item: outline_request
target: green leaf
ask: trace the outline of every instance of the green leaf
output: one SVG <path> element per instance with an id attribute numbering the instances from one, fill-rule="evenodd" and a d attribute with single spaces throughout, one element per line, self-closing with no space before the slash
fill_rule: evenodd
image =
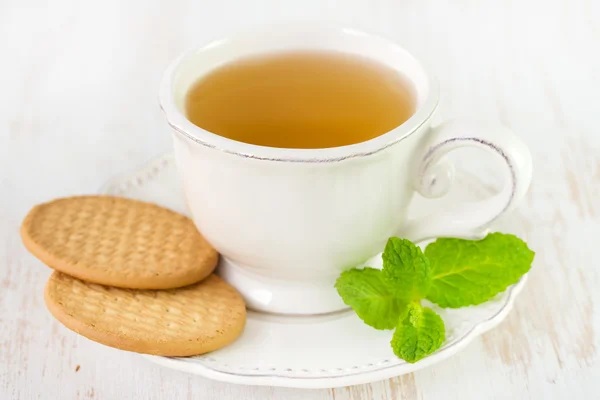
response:
<path id="1" fill-rule="evenodd" d="M 395 354 L 399 357 L 410 363 L 414 363 L 431 354 L 441 347 L 445 339 L 445 328 L 444 323 L 440 316 L 431 309 L 422 307 L 419 303 L 412 302 L 408 305 L 405 314 L 398 324 L 391 341 L 391 345 Z"/>
<path id="2" fill-rule="evenodd" d="M 393 329 L 396 325 L 400 316 L 406 308 L 406 301 L 394 296 L 383 276 L 382 271 L 371 268 L 365 268 L 363 269 L 353 269 L 343 272 L 337 280 L 335 286 L 344 303 L 352 307 L 358 316 L 367 324 L 377 329 Z"/>
<path id="3" fill-rule="evenodd" d="M 398 296 L 410 300 L 419 300 L 425 297 L 428 292 L 431 285 L 431 270 L 429 261 L 420 248 L 408 240 L 391 237 L 387 243 L 383 255 L 383 272 L 385 277 L 394 289 L 394 293 Z"/>
<path id="4" fill-rule="evenodd" d="M 433 282 L 426 298 L 442 307 L 450 307 L 455 308 L 483 303 L 503 291 L 509 286 L 517 282 L 530 269 L 535 253 L 528 248 L 525 242 L 513 235 L 498 233 L 491 233 L 481 240 L 476 241 L 446 238 L 439 239 L 427 246 L 425 253 L 430 262 Z"/>

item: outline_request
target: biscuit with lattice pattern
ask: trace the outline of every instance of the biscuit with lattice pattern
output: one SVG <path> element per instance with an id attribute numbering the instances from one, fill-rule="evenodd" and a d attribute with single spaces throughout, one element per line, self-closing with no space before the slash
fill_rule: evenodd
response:
<path id="1" fill-rule="evenodd" d="M 36 206 L 29 213 L 21 225 L 21 237 L 27 249 L 44 263 L 59 271 L 89 282 L 124 288 L 145 289 L 169 289 L 196 283 L 211 274 L 218 261 L 218 253 L 202 236 L 189 218 L 157 205 L 130 199 L 107 196 L 81 196 L 60 199 Z"/>
<path id="2" fill-rule="evenodd" d="M 141 290 L 123 289 L 89 283 L 55 271 L 47 282 L 44 296 L 47 307 L 53 316 L 68 328 L 94 341 L 116 348 L 141 353 L 166 356 L 188 356 L 201 354 L 215 350 L 230 344 L 242 333 L 247 318 L 244 301 L 236 290 L 214 274 L 201 282 L 181 288 L 166 290 Z"/>

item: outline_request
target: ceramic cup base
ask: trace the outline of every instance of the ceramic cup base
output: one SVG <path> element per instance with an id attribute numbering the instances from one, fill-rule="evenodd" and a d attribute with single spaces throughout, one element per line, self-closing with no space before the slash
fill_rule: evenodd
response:
<path id="1" fill-rule="evenodd" d="M 253 273 L 247 269 L 234 263 L 226 258 L 222 258 L 217 273 L 238 290 L 245 299 L 248 308 L 257 311 L 280 314 L 303 315 L 312 315 L 336 312 L 347 308 L 334 289 L 335 276 L 328 279 L 312 280 L 300 279 L 292 280 L 288 279 L 284 280 Z"/>

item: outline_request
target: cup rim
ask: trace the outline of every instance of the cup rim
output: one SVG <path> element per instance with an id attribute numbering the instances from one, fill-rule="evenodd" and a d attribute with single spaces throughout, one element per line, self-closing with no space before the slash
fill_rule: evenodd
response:
<path id="1" fill-rule="evenodd" d="M 439 86 L 437 81 L 413 55 L 396 42 L 382 35 L 370 33 L 345 26 L 326 24 L 316 24 L 317 28 L 335 29 L 354 34 L 387 41 L 417 62 L 427 78 L 429 87 L 426 98 L 411 117 L 399 126 L 381 135 L 366 141 L 354 144 L 329 148 L 307 149 L 269 147 L 241 142 L 221 136 L 194 125 L 179 109 L 175 102 L 173 91 L 174 76 L 179 66 L 185 62 L 192 55 L 236 39 L 237 35 L 233 35 L 223 39 L 213 40 L 202 46 L 189 49 L 183 53 L 171 63 L 165 71 L 160 85 L 159 96 L 159 105 L 165 116 L 168 123 L 175 132 L 196 143 L 222 152 L 249 159 L 283 162 L 320 163 L 337 162 L 353 158 L 365 157 L 380 152 L 393 146 L 410 136 L 428 121 L 437 108 L 439 101 Z M 302 24 L 303 29 L 315 29 L 315 24 Z M 282 28 L 289 29 L 289 24 Z"/>

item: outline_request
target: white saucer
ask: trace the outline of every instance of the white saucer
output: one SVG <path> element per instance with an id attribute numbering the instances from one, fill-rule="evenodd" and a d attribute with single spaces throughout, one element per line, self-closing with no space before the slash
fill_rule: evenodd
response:
<path id="1" fill-rule="evenodd" d="M 350 311 L 315 317 L 281 316 L 249 311 L 245 331 L 233 344 L 225 348 L 205 355 L 187 358 L 145 357 L 154 362 L 167 367 L 230 383 L 305 388 L 327 388 L 367 383 L 405 374 L 437 363 L 458 352 L 476 337 L 495 326 L 505 318 L 511 309 L 515 298 L 524 286 L 527 275 L 519 282 L 493 300 L 481 305 L 459 309 L 442 309 L 432 306 L 444 319 L 447 331 L 447 341 L 438 352 L 414 364 L 410 364 L 395 357 L 389 344 L 393 331 L 378 331 L 367 326 Z M 187 214 L 172 155 L 168 154 L 155 160 L 135 172 L 113 179 L 102 188 L 102 193 L 123 196 L 157 203 L 182 213 Z M 415 199 L 410 215 L 422 215 L 449 201 L 478 200 L 493 193 L 475 178 L 459 172 L 457 181 L 449 195 L 440 200 Z M 523 235 L 507 227 L 503 221 L 498 221 L 490 229 Z"/>

